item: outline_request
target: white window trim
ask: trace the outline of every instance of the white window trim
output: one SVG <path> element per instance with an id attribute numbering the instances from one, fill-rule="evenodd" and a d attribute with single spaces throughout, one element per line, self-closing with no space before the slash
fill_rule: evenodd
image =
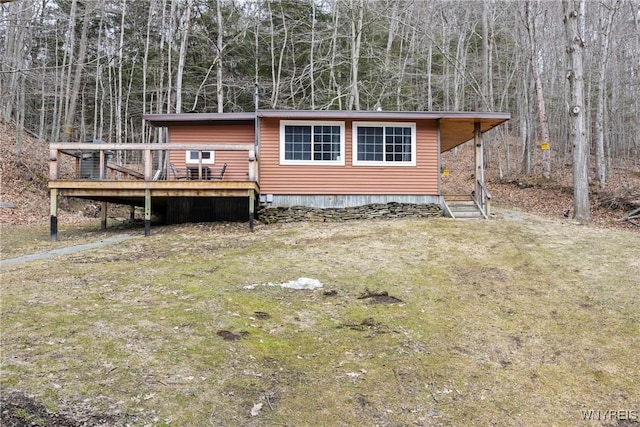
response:
<path id="1" fill-rule="evenodd" d="M 200 163 L 198 160 L 191 159 L 190 157 L 190 153 L 194 152 L 198 152 L 198 157 L 200 157 L 200 153 L 205 152 L 207 152 L 211 154 L 210 159 L 202 159 L 202 164 L 214 164 L 215 162 L 215 151 L 203 150 L 204 151 L 192 150 L 187 150 L 185 153 L 185 163 L 188 164 L 194 164 L 196 165 Z"/>
<path id="2" fill-rule="evenodd" d="M 345 132 L 345 122 L 341 121 L 309 121 L 287 120 L 280 120 L 280 165 L 301 165 L 324 166 L 345 166 L 345 143 L 346 139 Z M 285 126 L 340 126 L 340 155 L 339 160 L 293 160 L 285 159 Z"/>
<path id="3" fill-rule="evenodd" d="M 416 166 L 416 122 L 356 122 L 354 121 L 352 125 L 352 166 L 378 166 L 401 167 Z M 411 161 L 370 161 L 358 160 L 358 151 L 357 128 L 362 126 L 363 127 L 408 127 L 412 129 L 411 142 Z"/>

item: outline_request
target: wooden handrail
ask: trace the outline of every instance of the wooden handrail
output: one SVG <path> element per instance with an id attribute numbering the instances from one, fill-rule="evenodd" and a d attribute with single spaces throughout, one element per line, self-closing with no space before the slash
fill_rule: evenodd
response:
<path id="1" fill-rule="evenodd" d="M 486 196 L 487 199 L 491 199 L 492 197 L 491 193 L 489 191 L 486 187 L 484 183 L 478 180 L 479 181 L 477 181 L 480 187 L 483 191 Z"/>
<path id="2" fill-rule="evenodd" d="M 482 181 L 476 179 L 476 184 L 478 189 L 479 189 L 481 194 L 476 195 L 476 202 L 480 208 L 484 216 L 488 218 L 490 214 L 490 202 L 492 198 L 491 194 Z"/>
<path id="3" fill-rule="evenodd" d="M 253 141 L 243 144 L 190 143 L 192 144 L 176 143 L 167 144 L 163 143 L 143 144 L 77 143 L 61 142 L 63 143 L 50 143 L 50 155 L 49 180 L 58 180 L 58 157 L 60 153 L 75 157 L 79 161 L 81 157 L 81 152 L 99 152 L 100 179 L 106 179 L 105 170 L 109 169 L 124 173 L 139 179 L 153 180 L 152 151 L 247 151 L 248 161 L 248 180 L 252 182 L 258 182 L 258 158 Z M 143 159 L 144 173 L 137 172 L 107 160 L 106 152 L 119 151 L 142 151 L 144 155 Z M 198 176 L 202 178 L 202 161 L 200 160 L 198 167 Z M 167 170 L 166 176 L 170 176 Z"/>
<path id="4" fill-rule="evenodd" d="M 127 144 L 105 143 L 64 143 L 49 143 L 50 150 L 76 150 L 89 151 L 112 150 L 125 150 L 142 151 L 146 150 L 157 151 L 184 151 L 188 150 L 199 151 L 249 151 L 255 148 L 253 141 L 245 144 L 225 144 L 203 143 L 190 144 L 178 143 L 163 144 L 153 143 L 133 143 Z"/>

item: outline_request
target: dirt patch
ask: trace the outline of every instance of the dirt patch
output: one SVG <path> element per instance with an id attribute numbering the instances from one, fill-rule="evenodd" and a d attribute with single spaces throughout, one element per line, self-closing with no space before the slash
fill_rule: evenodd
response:
<path id="1" fill-rule="evenodd" d="M 248 332 L 244 331 L 239 331 L 241 332 L 236 333 L 226 330 L 219 330 L 216 334 L 221 337 L 226 341 L 235 341 L 240 340 L 248 335 Z"/>
<path id="2" fill-rule="evenodd" d="M 76 418 L 58 413 L 52 413 L 34 399 L 21 392 L 10 392 L 2 390 L 0 398 L 0 419 L 2 427 L 25 427 L 42 426 L 69 427 L 92 426 L 104 426 L 123 425 L 134 420 L 127 420 L 125 416 L 117 416 L 104 414 L 100 415 L 93 414 L 84 416 L 80 416 Z"/>
<path id="3" fill-rule="evenodd" d="M 358 296 L 358 299 L 364 299 L 368 300 L 370 304 L 388 304 L 401 303 L 402 300 L 396 297 L 392 296 L 386 291 L 372 291 L 368 289 L 365 292 Z"/>
<path id="4" fill-rule="evenodd" d="M 355 322 L 345 323 L 339 326 L 339 328 L 346 328 L 357 331 L 364 332 L 372 332 L 375 334 L 382 334 L 387 333 L 392 331 L 388 326 L 381 322 L 377 321 L 373 317 L 368 317 L 359 322 Z"/>

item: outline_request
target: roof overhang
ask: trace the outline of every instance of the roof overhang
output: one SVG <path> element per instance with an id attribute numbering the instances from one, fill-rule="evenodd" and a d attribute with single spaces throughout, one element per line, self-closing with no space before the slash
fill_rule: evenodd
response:
<path id="1" fill-rule="evenodd" d="M 510 119 L 510 113 L 476 112 L 454 112 L 392 111 L 356 111 L 334 110 L 259 110 L 258 112 L 236 113 L 194 113 L 172 114 L 151 114 L 143 115 L 144 120 L 157 127 L 211 125 L 219 125 L 233 123 L 254 123 L 256 118 L 274 118 L 294 120 L 356 120 L 379 121 L 408 120 L 436 120 L 440 126 L 440 151 L 445 152 L 474 138 L 475 123 L 479 123 L 481 133 L 486 132 Z"/>
<path id="2" fill-rule="evenodd" d="M 505 122 L 510 119 L 510 114 L 506 113 L 457 113 L 448 113 L 440 119 L 440 152 L 446 152 L 474 138 L 475 126 L 478 123 L 482 134 Z"/>
<path id="3" fill-rule="evenodd" d="M 251 112 L 247 113 L 191 113 L 169 114 L 147 114 L 143 115 L 143 120 L 147 121 L 150 125 L 157 127 L 190 126 L 207 125 L 223 125 L 233 123 L 237 124 L 242 123 L 246 124 L 255 122 L 255 113 Z"/>

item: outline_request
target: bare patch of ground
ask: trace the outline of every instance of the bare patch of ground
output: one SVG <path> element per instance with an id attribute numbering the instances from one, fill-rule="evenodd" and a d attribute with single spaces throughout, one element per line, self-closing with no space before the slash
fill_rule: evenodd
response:
<path id="1" fill-rule="evenodd" d="M 35 399 L 21 392 L 1 390 L 0 395 L 0 422 L 3 427 L 80 427 L 87 426 L 98 427 L 100 426 L 109 427 L 117 425 L 126 425 L 134 421 L 131 417 L 114 415 L 108 415 L 84 414 L 80 417 L 52 412 L 47 409 Z"/>

